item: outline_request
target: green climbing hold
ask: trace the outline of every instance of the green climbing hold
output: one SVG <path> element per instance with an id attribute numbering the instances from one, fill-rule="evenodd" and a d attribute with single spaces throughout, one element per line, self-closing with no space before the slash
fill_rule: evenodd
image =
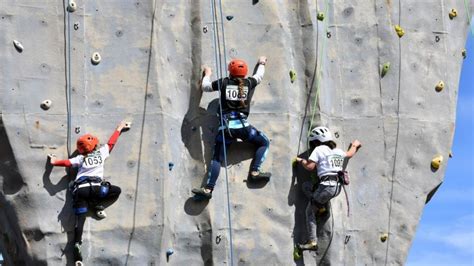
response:
<path id="1" fill-rule="evenodd" d="M 383 64 L 381 74 L 382 79 L 388 72 L 390 68 L 390 62 L 387 62 Z"/>
<path id="2" fill-rule="evenodd" d="M 298 245 L 295 244 L 294 247 L 293 254 L 293 258 L 295 261 L 300 260 L 302 256 L 302 252 L 298 246 Z"/>
<path id="3" fill-rule="evenodd" d="M 291 83 L 294 83 L 296 81 L 297 75 L 295 71 L 294 70 L 290 70 L 289 74 L 290 76 Z"/>
<path id="4" fill-rule="evenodd" d="M 325 17 L 324 13 L 322 12 L 318 12 L 317 17 L 317 18 L 319 21 L 323 21 Z"/>

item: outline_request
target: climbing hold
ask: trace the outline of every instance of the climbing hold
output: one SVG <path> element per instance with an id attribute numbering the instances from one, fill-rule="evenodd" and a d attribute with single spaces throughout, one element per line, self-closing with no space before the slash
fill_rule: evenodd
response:
<path id="1" fill-rule="evenodd" d="M 319 21 L 323 21 L 325 17 L 324 13 L 322 12 L 318 12 L 317 17 L 317 18 Z"/>
<path id="2" fill-rule="evenodd" d="M 390 68 L 390 62 L 387 62 L 383 64 L 381 72 L 381 77 L 383 78 L 388 72 Z"/>
<path id="3" fill-rule="evenodd" d="M 175 254 L 174 253 L 174 250 L 171 248 L 170 248 L 166 251 L 166 255 L 168 259 L 171 255 Z"/>
<path id="4" fill-rule="evenodd" d="M 132 122 L 127 122 L 129 121 L 125 122 L 124 130 L 125 128 L 125 130 L 129 130 L 131 127 Z"/>
<path id="5" fill-rule="evenodd" d="M 383 243 L 384 242 L 388 239 L 388 235 L 389 234 L 385 233 L 381 235 L 380 239 Z"/>
<path id="6" fill-rule="evenodd" d="M 98 52 L 94 52 L 96 53 L 93 53 L 91 60 L 92 64 L 96 65 L 100 63 L 101 59 L 101 57 L 99 53 Z"/>
<path id="7" fill-rule="evenodd" d="M 294 70 L 290 70 L 289 74 L 290 76 L 291 83 L 294 83 L 296 81 L 297 75 L 295 71 Z"/>
<path id="8" fill-rule="evenodd" d="M 76 11 L 77 7 L 76 3 L 72 0 L 70 1 L 69 1 L 67 9 L 69 12 L 73 12 Z"/>
<path id="9" fill-rule="evenodd" d="M 207 25 L 203 27 L 203 33 L 207 33 L 208 31 L 208 26 Z"/>
<path id="10" fill-rule="evenodd" d="M 78 134 L 80 133 L 81 129 L 78 125 L 76 128 L 75 126 L 75 133 Z"/>
<path id="11" fill-rule="evenodd" d="M 404 35 L 405 32 L 404 31 L 400 25 L 395 25 L 395 27 L 394 27 L 397 34 L 400 38 Z"/>
<path id="12" fill-rule="evenodd" d="M 351 236 L 350 235 L 346 235 L 345 238 L 344 244 L 345 243 L 346 245 L 349 241 Z"/>
<path id="13" fill-rule="evenodd" d="M 223 236 L 220 235 L 216 236 L 216 237 L 215 241 L 217 245 L 221 242 L 222 238 L 222 237 Z"/>
<path id="14" fill-rule="evenodd" d="M 440 37 L 438 36 L 435 37 L 435 42 L 439 42 L 440 41 Z"/>
<path id="15" fill-rule="evenodd" d="M 168 167 L 169 165 L 169 171 L 173 171 L 172 170 L 174 166 L 174 163 L 173 162 L 169 162 Z"/>
<path id="16" fill-rule="evenodd" d="M 436 169 L 435 170 L 439 169 L 439 167 L 440 167 L 443 160 L 443 156 L 441 155 L 437 155 L 432 159 L 431 164 L 432 168 Z"/>
<path id="17" fill-rule="evenodd" d="M 225 17 L 227 18 L 226 19 L 229 21 L 231 21 L 234 17 L 230 15 Z"/>
<path id="18" fill-rule="evenodd" d="M 449 14 L 449 17 L 452 21 L 456 16 L 457 18 L 457 10 L 453 8 Z"/>
<path id="19" fill-rule="evenodd" d="M 452 152 L 450 150 L 449 154 L 449 158 L 452 158 L 453 156 Z"/>
<path id="20" fill-rule="evenodd" d="M 13 40 L 13 42 L 14 46 L 19 53 L 21 53 L 22 52 L 24 48 L 20 42 L 16 40 Z"/>
<path id="21" fill-rule="evenodd" d="M 330 31 L 328 31 L 327 34 L 327 38 L 331 38 L 331 36 L 332 36 Z"/>
<path id="22" fill-rule="evenodd" d="M 79 28 L 79 22 L 74 23 L 74 27 L 73 25 L 74 29 L 74 30 L 78 30 Z"/>
<path id="23" fill-rule="evenodd" d="M 467 55 L 467 53 L 466 49 L 462 49 L 462 53 L 463 59 L 466 59 Z"/>
<path id="24" fill-rule="evenodd" d="M 435 90 L 438 92 L 440 92 L 444 89 L 445 85 L 443 81 L 438 81 L 440 82 L 436 85 Z"/>
<path id="25" fill-rule="evenodd" d="M 46 110 L 50 109 L 51 105 L 52 105 L 52 101 L 48 99 L 49 100 L 45 100 L 41 103 L 40 107 L 44 110 Z"/>

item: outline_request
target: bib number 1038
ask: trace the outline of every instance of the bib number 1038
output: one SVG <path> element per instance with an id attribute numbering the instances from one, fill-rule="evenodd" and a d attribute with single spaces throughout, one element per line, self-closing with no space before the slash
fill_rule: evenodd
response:
<path id="1" fill-rule="evenodd" d="M 239 90 L 238 86 L 234 85 L 228 85 L 226 88 L 226 100 L 236 101 L 237 100 L 247 100 L 248 91 L 248 87 L 246 86 L 243 87 L 243 91 L 239 98 Z"/>

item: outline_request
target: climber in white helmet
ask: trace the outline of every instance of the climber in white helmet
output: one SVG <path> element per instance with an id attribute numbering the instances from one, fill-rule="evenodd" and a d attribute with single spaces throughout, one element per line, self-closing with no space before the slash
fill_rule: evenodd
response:
<path id="1" fill-rule="evenodd" d="M 298 157 L 295 159 L 296 163 L 300 163 L 306 170 L 311 171 L 317 170 L 317 174 L 319 178 L 319 183 L 316 190 L 311 193 L 311 198 L 306 209 L 306 220 L 309 234 L 309 239 L 307 243 L 300 246 L 303 249 L 313 250 L 317 249 L 317 226 L 315 214 L 324 208 L 329 201 L 340 193 L 342 185 L 340 175 L 342 173 L 344 160 L 346 158 L 351 158 L 358 150 L 361 144 L 357 139 L 353 141 L 347 153 L 336 147 L 332 134 L 328 128 L 320 126 L 312 129 L 309 136 L 310 146 L 313 150 L 308 160 Z"/>

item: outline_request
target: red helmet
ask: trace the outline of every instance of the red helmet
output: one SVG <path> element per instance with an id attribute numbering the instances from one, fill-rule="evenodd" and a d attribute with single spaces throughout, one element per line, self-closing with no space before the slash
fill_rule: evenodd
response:
<path id="1" fill-rule="evenodd" d="M 248 71 L 248 67 L 245 61 L 238 59 L 234 59 L 229 63 L 228 67 L 228 71 L 229 71 L 231 76 L 241 78 L 245 78 L 245 75 L 246 77 Z"/>
<path id="2" fill-rule="evenodd" d="M 86 134 L 78 138 L 77 143 L 77 149 L 80 154 L 86 154 L 92 152 L 98 144 L 99 142 L 98 138 L 90 134 Z"/>

